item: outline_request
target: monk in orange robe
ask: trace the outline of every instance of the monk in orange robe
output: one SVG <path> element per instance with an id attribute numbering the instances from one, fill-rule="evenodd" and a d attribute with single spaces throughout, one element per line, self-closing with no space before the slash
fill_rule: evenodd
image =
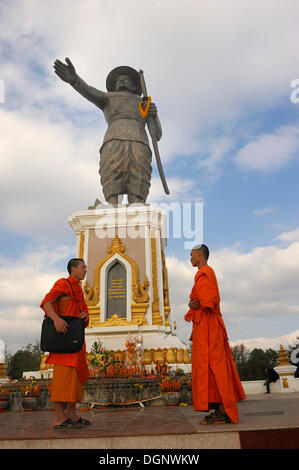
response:
<path id="1" fill-rule="evenodd" d="M 83 419 L 76 414 L 76 403 L 80 401 L 83 397 L 84 391 L 84 384 L 87 380 L 89 376 L 88 366 L 86 360 L 86 347 L 85 340 L 80 351 L 73 353 L 50 353 L 45 363 L 54 364 L 51 394 L 51 399 L 54 403 L 54 417 L 53 424 L 54 428 L 77 428 L 91 423 L 86 419 Z M 53 320 L 56 330 L 60 333 L 66 333 L 68 325 L 60 316 L 77 316 L 85 320 L 85 327 L 87 327 L 89 321 L 88 310 L 80 283 L 85 277 L 87 270 L 84 260 L 77 258 L 70 260 L 67 267 L 69 274 L 68 281 L 64 278 L 58 280 L 42 301 L 41 306 L 47 316 Z M 68 403 L 65 411 L 64 409 L 64 403 Z"/>
<path id="2" fill-rule="evenodd" d="M 227 334 L 220 310 L 220 299 L 217 281 L 214 271 L 207 263 L 209 252 L 207 245 L 200 245 L 193 248 L 191 252 L 191 264 L 199 268 L 195 276 L 195 282 L 190 295 L 189 310 L 184 320 L 193 322 L 192 334 L 190 338 L 192 342 L 192 376 L 193 406 L 195 411 L 207 411 L 215 408 L 215 411 L 204 418 L 200 423 L 207 424 L 238 423 L 238 413 L 237 402 L 246 398 L 243 388 L 241 384 L 228 341 Z"/>

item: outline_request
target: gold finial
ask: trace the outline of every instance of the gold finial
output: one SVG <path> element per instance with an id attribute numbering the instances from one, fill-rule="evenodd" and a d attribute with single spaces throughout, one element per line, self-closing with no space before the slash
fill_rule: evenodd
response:
<path id="1" fill-rule="evenodd" d="M 278 351 L 278 355 L 279 365 L 282 366 L 289 365 L 289 359 L 285 350 L 283 346 L 284 345 L 280 345 L 280 350 Z"/>
<path id="2" fill-rule="evenodd" d="M 113 240 L 111 246 L 107 248 L 108 253 L 112 254 L 117 253 L 122 253 L 125 251 L 125 247 L 126 246 L 122 245 L 120 238 L 116 235 Z"/>

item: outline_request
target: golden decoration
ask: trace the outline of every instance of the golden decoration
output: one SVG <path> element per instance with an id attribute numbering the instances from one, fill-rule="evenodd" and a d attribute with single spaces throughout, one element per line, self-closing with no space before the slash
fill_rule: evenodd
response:
<path id="1" fill-rule="evenodd" d="M 278 351 L 278 355 L 279 365 L 282 366 L 288 366 L 290 363 L 289 359 L 285 350 L 283 347 L 283 345 L 280 345 L 280 350 Z"/>
<path id="2" fill-rule="evenodd" d="M 143 364 L 147 365 L 151 365 L 153 361 L 153 356 L 152 351 L 148 349 L 144 349 L 143 354 Z"/>
<path id="3" fill-rule="evenodd" d="M 177 363 L 184 363 L 184 350 L 180 348 L 180 349 L 177 350 Z"/>
<path id="4" fill-rule="evenodd" d="M 152 352 L 153 357 L 153 361 L 155 364 L 157 360 L 159 363 L 163 363 L 165 359 L 164 357 L 163 350 L 159 348 L 160 349 L 155 350 L 151 350 Z"/>
<path id="5" fill-rule="evenodd" d="M 85 283 L 84 288 L 86 303 L 87 303 L 90 317 L 90 323 L 89 327 L 98 326 L 107 326 L 106 322 L 99 323 L 99 319 L 91 318 L 94 314 L 99 315 L 100 309 L 99 310 L 100 290 L 100 272 L 103 265 L 116 254 L 127 261 L 131 265 L 132 273 L 132 299 L 134 302 L 131 307 L 132 317 L 132 324 L 148 324 L 145 318 L 146 311 L 149 305 L 149 297 L 148 293 L 149 283 L 147 276 L 143 283 L 139 285 L 139 278 L 138 267 L 135 261 L 125 254 L 124 255 L 125 248 L 118 236 L 115 236 L 110 247 L 107 248 L 109 255 L 99 262 L 94 271 L 94 288 L 90 287 L 87 281 Z"/>
<path id="6" fill-rule="evenodd" d="M 185 349 L 183 352 L 184 363 L 187 364 L 189 364 L 191 362 L 190 359 L 190 351 L 189 349 Z"/>
<path id="7" fill-rule="evenodd" d="M 151 237 L 151 241 L 152 263 L 152 269 L 153 287 L 153 291 L 152 314 L 152 324 L 155 325 L 162 325 L 163 323 L 162 317 L 159 310 L 158 284 L 157 281 L 157 258 L 156 245 L 156 241 L 155 237 Z"/>
<path id="8" fill-rule="evenodd" d="M 163 285 L 164 305 L 164 312 L 165 326 L 171 326 L 169 322 L 168 318 L 170 311 L 169 298 L 168 277 L 167 269 L 166 266 L 165 255 L 163 250 L 162 248 L 161 252 L 163 267 Z"/>
<path id="9" fill-rule="evenodd" d="M 82 230 L 80 233 L 79 253 L 79 258 L 83 259 L 84 253 L 85 236 L 85 234 Z"/>
<path id="10" fill-rule="evenodd" d="M 148 302 L 149 298 L 148 291 L 149 285 L 149 281 L 147 276 L 146 275 L 145 280 L 142 284 L 138 285 L 138 281 L 135 281 L 131 284 L 133 284 L 133 298 L 134 302 L 139 303 L 141 303 Z"/>
<path id="11" fill-rule="evenodd" d="M 172 364 L 177 362 L 176 352 L 177 354 L 177 348 L 170 348 L 169 350 L 168 348 L 166 355 L 166 359 L 167 363 Z"/>
<path id="12" fill-rule="evenodd" d="M 48 353 L 46 354 L 42 354 L 41 357 L 40 370 L 46 370 L 51 369 L 53 368 L 53 364 L 46 364 L 45 362 L 49 355 Z"/>
<path id="13" fill-rule="evenodd" d="M 133 325 L 136 323 L 130 322 L 129 322 L 123 318 L 119 317 L 117 314 L 113 314 L 111 318 L 108 319 L 104 322 L 99 323 L 98 326 L 103 326 L 101 327 L 110 326 L 122 326 Z"/>
<path id="14" fill-rule="evenodd" d="M 289 388 L 288 381 L 288 379 L 286 378 L 282 378 L 283 384 L 283 388 Z"/>

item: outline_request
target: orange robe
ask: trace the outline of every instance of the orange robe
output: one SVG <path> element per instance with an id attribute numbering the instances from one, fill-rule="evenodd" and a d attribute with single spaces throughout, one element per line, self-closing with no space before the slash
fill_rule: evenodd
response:
<path id="1" fill-rule="evenodd" d="M 43 310 L 43 306 L 47 301 L 56 300 L 52 304 L 56 313 L 59 315 L 68 316 L 80 316 L 80 312 L 78 306 L 80 307 L 81 311 L 88 313 L 88 308 L 85 301 L 83 291 L 80 285 L 80 281 L 78 281 L 69 276 L 68 279 L 71 283 L 76 297 L 76 301 L 71 288 L 65 278 L 59 279 L 54 285 L 50 291 L 43 300 L 40 306 Z M 56 364 L 73 367 L 77 370 L 79 380 L 82 385 L 86 382 L 89 376 L 89 371 L 86 359 L 86 346 L 85 339 L 83 345 L 80 351 L 73 353 L 50 353 L 46 361 L 45 362 L 49 364 Z M 59 296 L 67 296 L 71 297 L 71 302 L 66 299 L 62 299 L 59 302 Z M 89 326 L 87 322 L 85 326 Z"/>
<path id="2" fill-rule="evenodd" d="M 213 407 L 212 403 L 222 403 L 226 412 L 232 423 L 238 423 L 238 410 L 236 402 L 246 398 L 234 361 L 228 341 L 226 330 L 220 310 L 220 298 L 216 276 L 212 268 L 206 265 L 198 270 L 195 276 L 195 282 L 190 295 L 190 299 L 200 301 L 200 310 L 189 310 L 185 317 L 186 322 L 193 321 L 192 356 L 192 379 L 193 401 L 194 411 L 206 411 Z"/>

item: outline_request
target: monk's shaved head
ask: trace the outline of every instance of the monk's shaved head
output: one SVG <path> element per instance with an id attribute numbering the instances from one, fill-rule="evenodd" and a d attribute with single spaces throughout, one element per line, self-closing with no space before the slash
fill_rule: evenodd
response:
<path id="1" fill-rule="evenodd" d="M 197 245 L 191 249 L 193 250 L 191 251 L 201 251 L 201 252 L 206 260 L 207 261 L 208 261 L 209 255 L 209 250 L 207 246 L 203 244 L 199 245 Z"/>
<path id="2" fill-rule="evenodd" d="M 73 267 L 75 268 L 80 264 L 78 263 L 84 262 L 84 260 L 80 258 L 74 258 L 70 260 L 69 261 L 67 267 L 68 272 L 70 275 Z"/>

